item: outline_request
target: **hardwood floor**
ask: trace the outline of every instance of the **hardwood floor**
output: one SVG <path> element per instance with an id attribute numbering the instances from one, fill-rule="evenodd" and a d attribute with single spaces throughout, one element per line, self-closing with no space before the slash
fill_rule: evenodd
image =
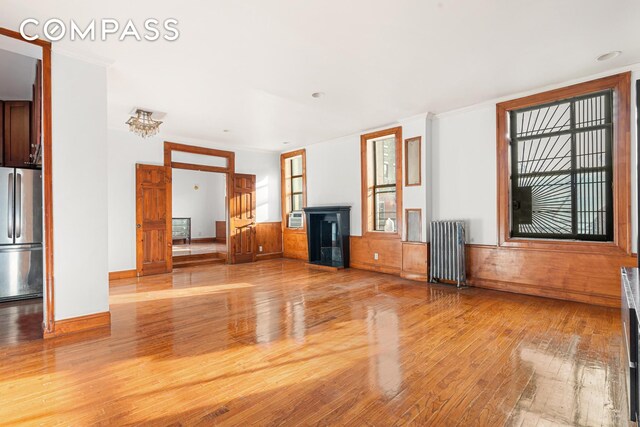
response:
<path id="1" fill-rule="evenodd" d="M 5 302 L 0 302 L 0 349 L 4 345 L 13 345 L 42 338 L 43 302 L 42 298 Z"/>
<path id="2" fill-rule="evenodd" d="M 619 312 L 614 309 L 478 289 L 461 290 L 412 282 L 388 275 L 351 269 L 333 273 L 310 268 L 303 262 L 278 259 L 253 264 L 194 267 L 171 274 L 113 281 L 111 291 L 112 330 L 0 346 L 0 420 L 4 424 L 122 425 L 431 425 L 435 426 L 564 425 L 596 426 L 624 424 L 625 412 L 620 360 Z"/>

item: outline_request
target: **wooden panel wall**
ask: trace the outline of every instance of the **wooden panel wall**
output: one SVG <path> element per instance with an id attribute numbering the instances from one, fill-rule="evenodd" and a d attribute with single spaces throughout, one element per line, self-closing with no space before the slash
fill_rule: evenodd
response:
<path id="1" fill-rule="evenodd" d="M 216 242 L 221 243 L 226 243 L 226 221 L 215 221 L 216 241 Z"/>
<path id="2" fill-rule="evenodd" d="M 256 238 L 258 247 L 262 246 L 262 252 L 258 251 L 257 255 L 258 259 L 281 257 L 283 250 L 282 228 L 282 224 L 280 221 L 274 222 L 256 223 Z"/>
<path id="3" fill-rule="evenodd" d="M 386 273 L 400 275 L 402 268 L 402 242 L 398 239 L 382 239 L 370 237 L 351 236 L 351 267 L 361 269 Z M 378 253 L 378 260 L 374 259 L 374 253 Z"/>
<path id="4" fill-rule="evenodd" d="M 402 247 L 402 268 L 401 277 L 413 280 L 426 281 L 428 280 L 428 245 L 425 243 L 413 243 L 403 242 Z"/>
<path id="5" fill-rule="evenodd" d="M 308 260 L 308 252 L 306 231 L 292 230 L 285 228 L 283 232 L 283 251 L 284 257 L 293 259 Z"/>
<path id="6" fill-rule="evenodd" d="M 615 307 L 620 306 L 620 266 L 634 266 L 637 258 L 623 253 L 616 255 L 589 253 L 569 253 L 508 248 L 499 248 L 495 246 L 475 245 L 467 245 L 467 271 L 469 284 L 479 287 L 568 300 Z"/>

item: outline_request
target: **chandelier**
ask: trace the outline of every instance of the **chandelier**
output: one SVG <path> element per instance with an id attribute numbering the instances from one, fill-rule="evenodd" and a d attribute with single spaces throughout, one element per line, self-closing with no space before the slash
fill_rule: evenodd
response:
<path id="1" fill-rule="evenodd" d="M 144 138 L 150 137 L 157 134 L 159 131 L 159 126 L 164 122 L 151 119 L 152 112 L 137 109 L 135 115 L 129 118 L 126 123 L 129 127 L 130 131 Z"/>

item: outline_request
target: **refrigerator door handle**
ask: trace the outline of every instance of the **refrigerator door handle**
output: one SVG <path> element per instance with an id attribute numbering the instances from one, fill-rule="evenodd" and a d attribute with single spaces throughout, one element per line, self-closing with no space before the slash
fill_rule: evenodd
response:
<path id="1" fill-rule="evenodd" d="M 16 172 L 15 211 L 15 237 L 20 239 L 22 228 L 22 175 L 18 172 Z"/>
<path id="2" fill-rule="evenodd" d="M 13 206 L 14 178 L 14 174 L 10 172 L 8 182 L 8 195 L 7 218 L 7 238 L 13 238 Z"/>

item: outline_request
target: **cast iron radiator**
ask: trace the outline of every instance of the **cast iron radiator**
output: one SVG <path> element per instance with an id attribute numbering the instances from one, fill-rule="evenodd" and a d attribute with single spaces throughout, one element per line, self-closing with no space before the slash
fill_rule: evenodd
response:
<path id="1" fill-rule="evenodd" d="M 465 233 L 464 222 L 460 221 L 432 221 L 430 224 L 430 233 L 431 237 L 430 246 L 430 259 L 429 278 L 430 282 L 446 281 L 453 282 L 459 287 L 466 285 L 465 260 Z"/>

